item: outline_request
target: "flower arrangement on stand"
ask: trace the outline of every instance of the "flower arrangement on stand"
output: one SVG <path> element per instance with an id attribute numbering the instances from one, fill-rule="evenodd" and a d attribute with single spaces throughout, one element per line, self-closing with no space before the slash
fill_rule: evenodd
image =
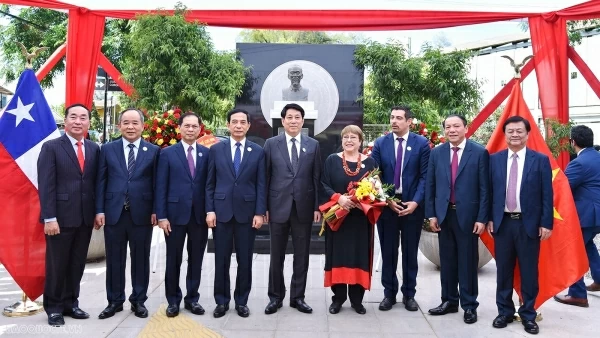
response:
<path id="1" fill-rule="evenodd" d="M 428 139 L 430 144 L 430 148 L 434 148 L 434 147 L 439 145 L 445 143 L 446 141 L 445 137 L 439 135 L 439 130 L 436 130 L 430 126 L 428 127 L 425 122 L 420 122 L 415 118 L 412 122 L 411 127 L 411 131 L 424 137 Z"/>
<path id="2" fill-rule="evenodd" d="M 144 129 L 142 136 L 145 140 L 162 148 L 175 144 L 181 140 L 181 136 L 178 121 L 182 114 L 181 109 L 178 108 L 162 112 L 160 111 L 150 111 L 144 112 L 145 116 Z M 212 132 L 206 128 L 204 124 L 201 124 L 199 138 L 208 135 L 212 135 Z"/>

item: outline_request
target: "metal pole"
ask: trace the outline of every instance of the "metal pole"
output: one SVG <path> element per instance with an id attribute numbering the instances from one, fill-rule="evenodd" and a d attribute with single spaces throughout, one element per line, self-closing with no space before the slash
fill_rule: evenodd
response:
<path id="1" fill-rule="evenodd" d="M 106 142 L 107 138 L 107 103 L 108 83 L 108 75 L 105 71 L 105 84 L 104 103 L 104 117 L 103 115 L 104 120 L 103 137 L 103 141 L 102 143 Z"/>

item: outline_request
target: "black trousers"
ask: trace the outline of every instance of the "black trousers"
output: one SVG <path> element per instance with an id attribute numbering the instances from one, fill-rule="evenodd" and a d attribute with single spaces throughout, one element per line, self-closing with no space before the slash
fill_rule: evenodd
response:
<path id="1" fill-rule="evenodd" d="M 414 297 L 416 293 L 416 281 L 418 270 L 418 248 L 422 227 L 422 221 L 412 219 L 408 216 L 400 217 L 389 209 L 386 209 L 377 223 L 377 227 L 382 255 L 382 284 L 384 288 L 384 296 L 390 298 L 395 298 L 399 290 L 399 282 L 396 274 L 398 263 L 398 250 L 401 243 L 402 261 L 402 276 L 403 280 L 400 289 L 404 297 Z"/>
<path id="2" fill-rule="evenodd" d="M 73 308 L 79 306 L 78 299 L 80 291 L 80 283 L 84 272 L 88 249 L 92 233 L 93 227 L 89 227 L 82 224 L 80 227 L 60 227 L 60 234 L 52 236 L 46 235 L 46 259 L 45 268 L 46 274 L 43 299 L 44 308 L 47 314 L 68 312 Z"/>
<path id="3" fill-rule="evenodd" d="M 357 305 L 362 304 L 363 299 L 365 292 L 365 290 L 363 286 L 359 284 L 347 285 L 349 284 L 335 284 L 330 287 L 335 296 L 332 296 L 332 301 L 335 303 L 342 304 L 347 300 L 348 296 L 352 305 Z"/>
<path id="4" fill-rule="evenodd" d="M 129 242 L 131 263 L 131 275 L 132 293 L 128 299 L 132 304 L 143 303 L 148 299 L 147 294 L 149 282 L 150 270 L 150 252 L 153 228 L 148 218 L 148 224 L 140 225 L 135 225 L 132 219 L 130 212 L 123 210 L 119 219 L 115 225 L 105 225 L 104 229 L 106 254 L 106 265 L 107 269 L 106 282 L 107 299 L 109 303 L 123 304 L 125 300 L 126 267 L 127 245 Z"/>
<path id="5" fill-rule="evenodd" d="M 213 228 L 213 236 L 215 243 L 215 271 L 214 296 L 216 304 L 221 305 L 229 304 L 231 297 L 230 277 L 229 272 L 233 247 L 235 243 L 237 265 L 238 263 L 234 295 L 234 300 L 236 305 L 246 305 L 250 294 L 252 282 L 252 268 L 253 250 L 256 233 L 256 229 L 252 227 L 252 223 L 238 223 L 233 217 L 228 223 L 217 222 L 216 228 Z"/>
<path id="6" fill-rule="evenodd" d="M 539 290 L 538 279 L 538 266 L 540 246 L 540 242 L 539 238 L 530 238 L 526 232 L 522 220 L 511 219 L 509 215 L 504 217 L 497 233 L 494 233 L 495 249 L 495 256 L 497 268 L 497 284 L 496 301 L 499 313 L 510 318 L 514 315 L 515 309 L 512 298 L 513 294 L 514 272 L 517 260 L 521 277 L 521 292 L 523 303 L 518 312 L 521 318 L 528 320 L 535 320 L 536 316 L 536 312 L 534 307 L 536 298 Z"/>
<path id="7" fill-rule="evenodd" d="M 477 275 L 478 259 L 478 244 L 479 236 L 471 232 L 465 233 L 459 226 L 455 209 L 449 208 L 446 218 L 442 224 L 439 236 L 441 271 L 442 301 L 449 301 L 450 303 L 458 305 L 460 300 L 460 305 L 464 310 L 477 308 L 479 304 L 477 301 L 478 291 L 478 280 Z"/>
<path id="8" fill-rule="evenodd" d="M 179 285 L 182 260 L 185 240 L 187 234 L 187 243 L 188 261 L 186 279 L 186 295 L 184 299 L 185 303 L 199 302 L 199 290 L 201 279 L 201 272 L 204 254 L 207 243 L 208 235 L 208 227 L 204 224 L 197 224 L 193 211 L 188 224 L 184 225 L 175 225 L 171 224 L 171 232 L 169 236 L 165 236 L 167 256 L 165 276 L 165 291 L 167 300 L 170 305 L 180 305 L 183 296 L 182 291 Z"/>
<path id="9" fill-rule="evenodd" d="M 305 295 L 308 268 L 309 266 L 309 256 L 312 222 L 299 222 L 295 202 L 293 202 L 289 220 L 285 223 L 270 223 L 270 261 L 269 274 L 268 295 L 271 301 L 277 300 L 281 302 L 285 298 L 286 290 L 283 271 L 284 267 L 285 257 L 289 234 L 291 229 L 293 249 L 293 273 L 291 281 L 290 300 L 304 299 Z"/>

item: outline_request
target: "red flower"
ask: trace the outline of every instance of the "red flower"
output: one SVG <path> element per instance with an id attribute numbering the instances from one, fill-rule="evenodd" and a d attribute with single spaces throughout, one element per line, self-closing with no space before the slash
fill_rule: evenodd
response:
<path id="1" fill-rule="evenodd" d="M 426 124 L 423 122 L 420 123 L 420 128 L 422 129 L 426 128 Z"/>
<path id="2" fill-rule="evenodd" d="M 181 140 L 181 134 L 177 134 L 177 140 Z"/>
<path id="3" fill-rule="evenodd" d="M 153 120 L 153 126 L 155 129 L 158 125 L 158 121 L 157 120 Z"/>
<path id="4" fill-rule="evenodd" d="M 158 129 L 157 125 L 154 125 L 151 129 L 151 131 L 156 133 L 157 127 Z"/>
<path id="5" fill-rule="evenodd" d="M 174 111 L 174 115 L 177 114 L 179 115 L 182 111 L 181 109 L 177 108 L 175 108 Z"/>
<path id="6" fill-rule="evenodd" d="M 168 112 L 166 112 L 163 114 L 163 118 L 167 118 L 169 116 Z"/>
<path id="7" fill-rule="evenodd" d="M 440 143 L 445 143 L 446 141 L 444 137 L 440 137 L 439 140 Z"/>

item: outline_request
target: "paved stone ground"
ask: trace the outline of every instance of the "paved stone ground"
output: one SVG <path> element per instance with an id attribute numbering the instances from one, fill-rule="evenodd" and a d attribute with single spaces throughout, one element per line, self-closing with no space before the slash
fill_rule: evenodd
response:
<path id="1" fill-rule="evenodd" d="M 520 337 L 527 336 L 519 322 L 511 324 L 505 329 L 495 329 L 490 325 L 497 313 L 495 303 L 495 286 L 496 268 L 493 260 L 479 271 L 479 321 L 471 326 L 462 322 L 462 312 L 434 318 L 426 313 L 428 309 L 438 305 L 440 301 L 439 271 L 421 254 L 416 299 L 422 308 L 419 312 L 408 312 L 399 303 L 391 311 L 381 312 L 376 308 L 383 297 L 379 271 L 373 275 L 373 289 L 365 295 L 366 316 L 357 315 L 346 302 L 340 314 L 332 315 L 328 313 L 331 295 L 330 290 L 323 288 L 323 256 L 311 256 L 306 302 L 314 308 L 314 314 L 303 314 L 288 306 L 288 298 L 284 302 L 284 306 L 277 314 L 266 316 L 263 311 L 267 303 L 268 255 L 255 255 L 253 270 L 253 287 L 249 302 L 250 318 L 240 318 L 232 308 L 225 317 L 217 319 L 213 318 L 214 301 L 212 295 L 214 276 L 214 255 L 206 254 L 204 261 L 201 288 L 201 303 L 208 312 L 202 316 L 196 316 L 184 310 L 181 314 L 221 335 L 232 338 L 239 337 L 282 337 L 289 338 L 309 336 L 313 338 L 394 337 Z M 135 317 L 127 308 L 110 319 L 100 320 L 96 317 L 106 305 L 105 292 L 105 261 L 88 264 L 82 281 L 80 303 L 81 308 L 90 313 L 92 318 L 85 320 L 75 320 L 67 317 L 65 330 L 34 334 L 47 327 L 47 317 L 43 314 L 22 318 L 11 318 L 0 316 L 0 337 L 34 337 L 45 336 L 68 337 L 137 337 L 148 324 L 161 305 L 165 304 L 163 279 L 165 263 L 163 240 L 154 244 L 152 250 L 161 249 L 156 271 L 150 277 L 150 297 L 146 303 L 151 315 L 146 320 Z M 598 337 L 597 319 L 600 315 L 600 294 L 589 293 L 590 309 L 562 305 L 550 299 L 540 309 L 544 319 L 540 322 L 541 337 Z M 5 306 L 20 298 L 21 292 L 6 271 L 0 267 L 0 305 Z M 288 285 L 291 277 L 292 257 L 288 255 L 285 266 Z M 231 274 L 234 279 L 236 264 L 233 258 Z M 185 281 L 182 276 L 181 286 L 185 291 Z M 19 330 L 33 330 L 28 333 L 17 333 Z M 185 262 L 182 271 L 186 271 Z"/>

